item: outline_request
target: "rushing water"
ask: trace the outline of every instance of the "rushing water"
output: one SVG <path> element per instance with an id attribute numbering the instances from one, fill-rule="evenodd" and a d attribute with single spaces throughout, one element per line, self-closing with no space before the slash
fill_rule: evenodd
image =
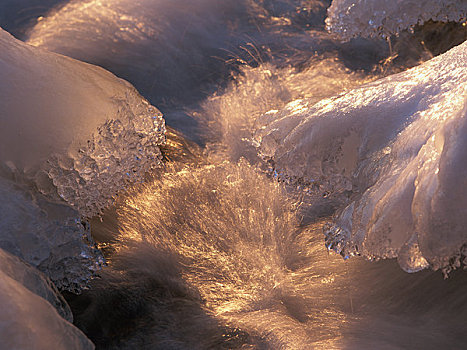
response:
<path id="1" fill-rule="evenodd" d="M 261 117 L 275 114 L 293 100 L 306 99 L 306 106 L 295 104 L 301 108 L 420 63 L 466 40 L 465 25 L 431 23 L 387 40 L 357 39 L 344 43 L 324 30 L 324 18 L 329 1 L 281 0 L 274 1 L 162 0 L 63 1 L 51 12 L 46 12 L 60 1 L 28 1 L 16 3 L 17 11 L 6 2 L 0 5 L 2 26 L 33 45 L 101 66 L 132 83 L 142 95 L 163 112 L 168 127 L 166 144 L 160 148 L 164 164 L 122 191 L 114 204 L 97 217 L 90 219 L 91 231 L 109 264 L 81 295 L 65 294 L 75 315 L 74 323 L 101 349 L 438 349 L 461 348 L 466 342 L 467 274 L 454 270 L 446 280 L 441 272 L 426 270 L 411 275 L 401 270 L 395 259 L 369 261 L 356 257 L 346 260 L 325 248 L 323 228 L 337 209 L 345 207 L 351 191 L 332 192 L 310 189 L 310 184 L 281 177 L 270 163 L 261 158 L 251 137 Z M 132 115 L 142 118 L 147 112 L 139 107 Z M 88 193 L 81 202 L 90 203 Z M 75 206 L 83 215 L 88 210 Z M 31 24 L 39 13 L 36 25 Z"/>

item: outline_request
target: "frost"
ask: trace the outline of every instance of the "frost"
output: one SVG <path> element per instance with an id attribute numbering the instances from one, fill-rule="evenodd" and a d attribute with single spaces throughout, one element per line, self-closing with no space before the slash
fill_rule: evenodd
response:
<path id="1" fill-rule="evenodd" d="M 467 111 L 466 107 L 467 87 L 467 42 L 444 54 L 410 70 L 362 86 L 349 92 L 310 105 L 306 99 L 292 102 L 281 111 L 266 116 L 255 135 L 260 154 L 274 163 L 276 173 L 314 183 L 319 191 L 339 194 L 347 198 L 350 194 L 350 203 L 336 217 L 334 223 L 327 228 L 327 246 L 346 256 L 361 254 L 369 258 L 390 258 L 399 256 L 399 263 L 406 271 L 415 271 L 429 265 L 435 269 L 451 266 L 450 259 L 461 255 L 460 249 L 467 241 L 466 201 L 467 157 Z"/>
<path id="2" fill-rule="evenodd" d="M 386 36 L 399 33 L 400 31 L 425 22 L 429 20 L 448 22 L 446 21 L 453 21 L 458 22 L 467 20 L 467 2 L 463 0 L 427 0 L 423 1 L 415 0 L 396 0 L 392 1 L 376 0 L 334 0 L 328 10 L 328 16 L 326 23 L 328 30 L 339 34 L 342 38 L 347 39 L 357 36 L 361 36 L 370 37 L 380 35 Z"/>

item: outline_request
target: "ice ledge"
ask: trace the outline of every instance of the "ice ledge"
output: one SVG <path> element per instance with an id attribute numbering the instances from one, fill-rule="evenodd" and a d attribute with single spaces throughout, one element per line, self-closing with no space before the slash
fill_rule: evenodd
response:
<path id="1" fill-rule="evenodd" d="M 25 44 L 0 29 L 0 144 L 0 191 L 3 199 L 0 205 L 0 247 L 18 256 L 47 274 L 62 289 L 79 292 L 102 263 L 102 256 L 94 246 L 89 230 L 81 219 L 95 215 L 112 202 L 115 195 L 129 183 L 140 181 L 148 171 L 163 164 L 159 146 L 165 142 L 165 124 L 161 113 L 147 102 L 130 84 L 101 68 Z"/>
<path id="2" fill-rule="evenodd" d="M 326 227 L 326 245 L 347 257 L 358 254 L 373 259 L 398 257 L 401 268 L 413 272 L 429 266 L 446 272 L 461 265 L 467 240 L 466 192 L 467 164 L 467 41 L 444 54 L 410 70 L 362 86 L 346 93 L 312 104 L 304 100 L 294 101 L 282 110 L 269 115 L 257 129 L 255 139 L 260 154 L 274 165 L 274 172 L 284 178 L 301 179 L 301 183 L 311 183 L 310 190 L 328 190 L 331 196 L 341 196 L 346 202 L 336 214 L 333 223 Z"/>
<path id="3" fill-rule="evenodd" d="M 460 22 L 467 20 L 467 2 L 462 0 L 394 0 L 390 1 L 380 0 L 334 0 L 328 10 L 328 17 L 326 21 L 327 30 L 336 33 L 344 39 L 348 39 L 358 36 L 368 37 L 381 36 L 389 36 L 398 33 L 403 30 L 425 22 L 429 20 L 447 22 L 449 21 Z"/>

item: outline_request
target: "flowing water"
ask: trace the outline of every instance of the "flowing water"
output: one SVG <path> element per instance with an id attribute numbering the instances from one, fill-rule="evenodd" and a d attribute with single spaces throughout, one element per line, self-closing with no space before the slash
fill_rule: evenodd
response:
<path id="1" fill-rule="evenodd" d="M 132 83 L 144 97 L 163 112 L 167 127 L 167 143 L 160 147 L 164 164 L 122 191 L 112 206 L 90 220 L 91 231 L 109 264 L 81 295 L 65 293 L 75 316 L 74 323 L 101 349 L 460 349 L 467 345 L 467 275 L 461 270 L 452 271 L 446 280 L 440 271 L 425 270 L 411 275 L 403 271 L 395 259 L 368 261 L 358 256 L 347 260 L 326 249 L 323 230 L 336 210 L 344 208 L 350 194 L 305 189 L 312 185 L 283 178 L 259 154 L 251 137 L 261 116 L 273 114 L 295 99 L 306 99 L 307 106 L 385 76 L 406 70 L 466 40 L 466 29 L 460 24 L 430 23 L 386 40 L 378 39 L 355 39 L 344 43 L 323 29 L 328 1 L 322 0 L 223 0 L 123 0 L 25 1 L 16 4 L 16 13 L 7 0 L 1 7 L 0 25 L 32 45 L 101 66 Z"/>

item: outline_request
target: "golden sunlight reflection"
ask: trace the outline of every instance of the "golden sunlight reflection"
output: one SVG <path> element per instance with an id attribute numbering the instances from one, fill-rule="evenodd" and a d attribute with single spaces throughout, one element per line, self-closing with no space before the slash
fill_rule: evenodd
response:
<path id="1" fill-rule="evenodd" d="M 269 180 L 242 161 L 237 166 L 227 163 L 183 170 L 173 174 L 164 174 L 161 179 L 146 185 L 141 185 L 130 194 L 118 212 L 122 225 L 119 239 L 123 248 L 132 245 L 131 240 L 144 241 L 160 249 L 171 251 L 180 261 L 183 280 L 199 292 L 206 310 L 222 322 L 267 338 L 270 346 L 289 348 L 324 348 L 342 337 L 341 330 L 347 319 L 344 311 L 350 307 L 347 297 L 343 305 L 339 300 L 347 288 L 342 283 L 349 270 L 342 267 L 349 264 L 336 255 L 329 254 L 322 243 L 322 221 L 300 230 L 289 201 L 280 185 Z"/>

